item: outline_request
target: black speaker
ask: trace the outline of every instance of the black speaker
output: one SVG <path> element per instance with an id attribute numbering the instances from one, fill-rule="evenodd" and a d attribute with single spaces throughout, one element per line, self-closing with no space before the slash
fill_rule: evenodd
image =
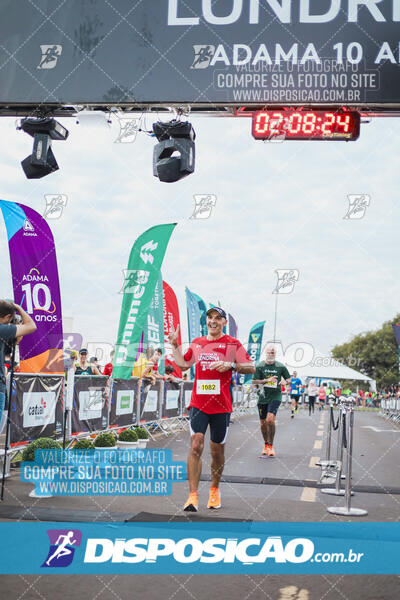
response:
<path id="1" fill-rule="evenodd" d="M 195 144 L 191 139 L 183 138 L 172 138 L 160 142 L 154 147 L 153 158 L 153 174 L 163 182 L 174 182 L 179 180 L 194 172 L 195 160 Z"/>

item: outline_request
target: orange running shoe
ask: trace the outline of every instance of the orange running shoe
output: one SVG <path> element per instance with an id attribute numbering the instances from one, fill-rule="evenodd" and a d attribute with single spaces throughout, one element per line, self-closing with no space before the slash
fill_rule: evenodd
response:
<path id="1" fill-rule="evenodd" d="M 268 456 L 271 457 L 275 457 L 276 455 L 276 453 L 272 444 L 269 444 L 268 447 Z"/>
<path id="2" fill-rule="evenodd" d="M 220 492 L 218 488 L 211 487 L 210 489 L 209 498 L 207 506 L 207 508 L 212 509 L 217 509 L 221 508 L 221 497 Z"/>
<path id="3" fill-rule="evenodd" d="M 194 493 L 190 493 L 187 501 L 184 506 L 183 510 L 189 512 L 197 512 L 198 510 L 198 493 L 196 492 L 192 492 Z"/>
<path id="4" fill-rule="evenodd" d="M 268 455 L 269 448 L 269 444 L 265 443 L 264 448 L 262 454 L 263 455 L 268 456 L 269 454 Z"/>

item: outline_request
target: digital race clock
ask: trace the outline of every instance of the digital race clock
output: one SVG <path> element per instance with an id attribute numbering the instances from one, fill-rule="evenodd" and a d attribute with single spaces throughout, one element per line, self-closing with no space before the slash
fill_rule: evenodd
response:
<path id="1" fill-rule="evenodd" d="M 360 129 L 360 113 L 352 111 L 304 110 L 292 109 L 278 110 L 263 110 L 252 113 L 252 134 L 255 139 L 267 140 L 279 137 L 286 140 L 336 140 L 354 141 L 359 137 Z"/>

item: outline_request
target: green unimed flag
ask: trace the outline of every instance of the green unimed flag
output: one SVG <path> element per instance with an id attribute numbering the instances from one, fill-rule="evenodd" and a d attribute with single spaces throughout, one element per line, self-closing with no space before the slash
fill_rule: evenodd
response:
<path id="1" fill-rule="evenodd" d="M 131 251 L 123 289 L 123 297 L 119 327 L 112 374 L 113 378 L 129 379 L 135 362 L 142 333 L 146 326 L 146 320 L 168 243 L 176 223 L 155 226 L 144 232 L 135 242 Z"/>

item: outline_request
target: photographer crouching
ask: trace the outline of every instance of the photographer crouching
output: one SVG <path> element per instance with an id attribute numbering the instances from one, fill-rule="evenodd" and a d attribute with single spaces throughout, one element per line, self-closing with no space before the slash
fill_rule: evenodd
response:
<path id="1" fill-rule="evenodd" d="M 15 339 L 27 335 L 36 331 L 37 327 L 32 318 L 19 306 L 8 300 L 0 300 L 0 423 L 1 423 L 5 402 L 5 391 L 6 393 L 4 362 L 5 350 L 8 345 L 13 343 Z M 16 312 L 20 315 L 21 319 L 20 323 L 16 325 Z M 11 369 L 14 367 L 11 363 Z"/>

